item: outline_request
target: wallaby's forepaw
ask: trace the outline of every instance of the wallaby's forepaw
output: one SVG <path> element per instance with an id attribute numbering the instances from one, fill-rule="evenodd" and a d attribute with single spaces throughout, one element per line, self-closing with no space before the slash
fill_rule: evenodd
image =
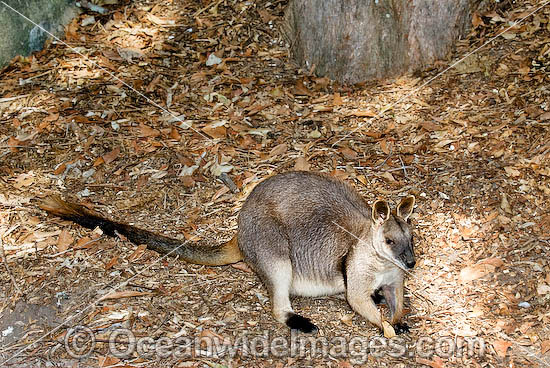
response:
<path id="1" fill-rule="evenodd" d="M 393 326 L 395 331 L 397 335 L 410 332 L 410 330 L 409 326 L 405 323 L 398 323 Z"/>
<path id="2" fill-rule="evenodd" d="M 306 333 L 314 333 L 318 332 L 318 328 L 307 318 L 296 314 L 291 314 L 286 321 L 287 326 L 298 331 Z"/>

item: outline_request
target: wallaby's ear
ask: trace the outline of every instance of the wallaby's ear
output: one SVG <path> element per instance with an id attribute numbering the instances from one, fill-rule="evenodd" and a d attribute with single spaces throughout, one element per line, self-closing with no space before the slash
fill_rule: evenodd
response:
<path id="1" fill-rule="evenodd" d="M 373 221 L 380 224 L 388 219 L 390 214 L 390 210 L 389 206 L 387 202 L 382 200 L 378 200 L 373 204 L 372 209 L 372 217 Z"/>
<path id="2" fill-rule="evenodd" d="M 412 214 L 415 202 L 415 197 L 411 194 L 410 196 L 403 198 L 397 207 L 397 216 L 401 218 L 405 221 L 408 219 L 411 214 Z"/>

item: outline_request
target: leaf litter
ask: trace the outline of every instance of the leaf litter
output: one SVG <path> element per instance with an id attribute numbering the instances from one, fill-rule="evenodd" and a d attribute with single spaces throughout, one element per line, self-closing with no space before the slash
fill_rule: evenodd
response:
<path id="1" fill-rule="evenodd" d="M 22 317 L 23 330 L 0 351 L 7 358 L 25 343 L 38 339 L 68 317 L 83 311 L 68 327 L 81 324 L 97 332 L 122 323 L 140 337 L 211 336 L 235 339 L 243 333 L 288 337 L 288 330 L 272 320 L 265 288 L 244 264 L 213 268 L 186 264 L 114 238 L 47 216 L 35 207 L 33 199 L 61 192 L 116 219 L 172 236 L 192 240 L 225 241 L 233 237 L 239 208 L 258 180 L 291 169 L 324 171 L 353 183 L 369 201 L 412 193 L 418 197 L 414 220 L 418 263 L 406 285 L 407 321 L 412 331 L 404 337 L 410 347 L 421 337 L 462 339 L 477 336 L 486 342 L 485 356 L 440 356 L 368 357 L 368 366 L 546 366 L 550 361 L 550 268 L 549 261 L 550 205 L 550 135 L 549 130 L 550 10 L 547 6 L 411 96 L 399 102 L 400 98 L 528 13 L 538 2 L 531 0 L 498 3 L 473 15 L 473 29 L 448 59 L 417 75 L 349 87 L 313 76 L 293 66 L 278 31 L 286 1 L 221 1 L 125 1 L 100 3 L 106 13 L 85 12 L 67 27 L 65 38 L 72 48 L 56 41 L 32 57 L 14 59 L 0 75 L 0 232 L 4 267 L 1 276 L 0 331 L 9 331 L 14 321 L 4 317 L 26 305 L 53 309 L 57 317 L 38 321 Z M 380 333 L 349 309 L 344 300 L 332 298 L 295 298 L 294 307 L 316 322 L 324 337 L 349 336 L 377 337 Z M 224 360 L 206 356 L 198 360 L 133 356 L 123 361 L 109 354 L 107 343 L 100 343 L 83 364 L 94 366 L 213 366 Z M 254 357 L 237 354 L 228 361 L 229 366 L 351 366 L 349 356 Z M 15 358 L 15 362 L 70 358 L 56 347 L 68 329 L 64 327 Z"/>

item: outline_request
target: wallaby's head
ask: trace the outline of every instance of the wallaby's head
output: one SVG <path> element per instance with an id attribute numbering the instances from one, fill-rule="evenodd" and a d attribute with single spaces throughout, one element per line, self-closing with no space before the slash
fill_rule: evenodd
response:
<path id="1" fill-rule="evenodd" d="M 414 196 L 409 196 L 401 200 L 397 207 L 395 215 L 391 213 L 390 207 L 386 201 L 378 200 L 373 204 L 372 209 L 373 245 L 378 253 L 394 262 L 399 263 L 402 267 L 409 268 L 413 268 L 416 262 L 415 260 L 411 228 L 407 221 L 412 213 L 415 201 Z"/>

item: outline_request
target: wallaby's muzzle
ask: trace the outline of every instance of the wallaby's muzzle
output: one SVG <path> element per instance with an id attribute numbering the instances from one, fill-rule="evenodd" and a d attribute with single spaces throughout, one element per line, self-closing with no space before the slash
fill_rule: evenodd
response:
<path id="1" fill-rule="evenodd" d="M 411 248 L 407 248 L 403 254 L 402 256 L 402 260 L 405 264 L 407 268 L 411 269 L 415 266 L 416 262 L 415 258 L 414 253 Z"/>
<path id="2" fill-rule="evenodd" d="M 416 263 L 415 259 L 410 260 L 406 261 L 406 266 L 411 269 L 414 267 Z"/>

